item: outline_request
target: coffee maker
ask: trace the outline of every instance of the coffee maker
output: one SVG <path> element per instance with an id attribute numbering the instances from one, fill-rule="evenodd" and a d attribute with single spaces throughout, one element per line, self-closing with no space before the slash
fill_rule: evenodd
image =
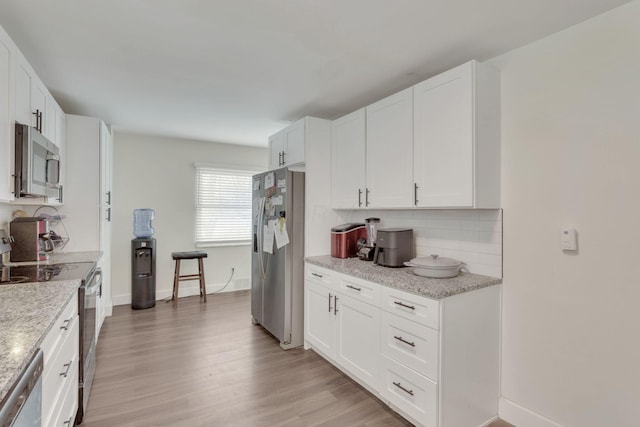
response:
<path id="1" fill-rule="evenodd" d="M 358 246 L 358 259 L 369 261 L 373 260 L 377 238 L 377 233 L 380 223 L 380 218 L 372 218 L 374 217 L 365 219 L 366 239 L 360 239 Z"/>
<path id="2" fill-rule="evenodd" d="M 54 249 L 54 243 L 50 235 L 49 221 L 39 217 L 18 217 L 10 222 L 10 235 L 13 240 L 12 249 L 10 253 L 10 262 L 37 261 L 43 261 L 48 259 L 49 255 Z"/>

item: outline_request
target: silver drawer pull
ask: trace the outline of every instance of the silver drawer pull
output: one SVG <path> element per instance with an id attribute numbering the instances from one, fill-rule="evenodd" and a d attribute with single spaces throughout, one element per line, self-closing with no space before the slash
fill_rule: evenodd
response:
<path id="1" fill-rule="evenodd" d="M 401 383 L 399 383 L 393 382 L 393 386 L 394 385 L 406 393 L 412 396 L 414 396 L 414 394 L 413 390 L 409 390 L 402 386 Z"/>
<path id="2" fill-rule="evenodd" d="M 394 301 L 394 304 L 407 308 L 412 309 L 410 310 L 415 310 L 415 306 L 408 305 L 398 301 Z"/>
<path id="3" fill-rule="evenodd" d="M 72 316 L 72 317 L 63 321 L 63 325 L 59 328 L 66 331 L 67 330 L 68 330 L 69 323 L 72 321 L 74 316 Z"/>
<path id="4" fill-rule="evenodd" d="M 68 374 L 70 368 L 72 364 L 72 361 L 69 362 L 69 363 L 62 365 L 67 368 L 66 369 L 65 372 L 60 373 L 60 376 L 62 376 L 66 378 Z"/>
<path id="5" fill-rule="evenodd" d="M 404 339 L 400 336 L 394 336 L 395 339 L 404 343 L 412 347 L 415 347 L 415 343 L 413 342 L 408 341 Z"/>
<path id="6" fill-rule="evenodd" d="M 328 303 L 328 311 L 330 312 L 332 311 L 331 302 L 332 295 L 330 292 L 328 295 L 329 298 L 327 299 L 329 300 Z"/>
<path id="7" fill-rule="evenodd" d="M 74 418 L 73 414 L 68 420 L 64 421 L 63 425 L 64 424 L 67 425 L 71 425 L 72 422 Z"/>
<path id="8" fill-rule="evenodd" d="M 316 277 L 323 278 L 323 275 L 313 272 L 311 274 Z"/>
<path id="9" fill-rule="evenodd" d="M 347 284 L 346 287 L 357 291 L 360 292 L 361 292 L 361 288 L 360 288 L 350 285 Z"/>

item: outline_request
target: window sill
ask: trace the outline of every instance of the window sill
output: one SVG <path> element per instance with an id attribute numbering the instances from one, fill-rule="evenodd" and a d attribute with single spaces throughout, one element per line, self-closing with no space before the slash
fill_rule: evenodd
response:
<path id="1" fill-rule="evenodd" d="M 196 243 L 195 247 L 199 248 L 218 247 L 223 247 L 246 246 L 250 246 L 251 242 L 249 241 L 244 241 L 242 242 L 206 242 Z"/>

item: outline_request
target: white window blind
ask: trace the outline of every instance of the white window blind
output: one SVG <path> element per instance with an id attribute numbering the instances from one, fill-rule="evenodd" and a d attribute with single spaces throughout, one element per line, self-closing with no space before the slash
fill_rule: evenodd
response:
<path id="1" fill-rule="evenodd" d="M 249 244 L 251 240 L 251 229 L 252 189 L 251 184 L 252 172 L 221 169 L 196 165 L 196 200 L 195 237 L 197 246 L 208 246 Z"/>

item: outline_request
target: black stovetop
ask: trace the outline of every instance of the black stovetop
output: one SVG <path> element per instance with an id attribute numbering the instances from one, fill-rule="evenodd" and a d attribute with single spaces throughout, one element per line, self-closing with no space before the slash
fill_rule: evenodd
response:
<path id="1" fill-rule="evenodd" d="M 34 282 L 46 282 L 56 280 L 66 280 L 87 279 L 95 264 L 91 262 L 82 262 L 80 263 L 48 264 L 30 265 L 8 266 L 4 265 L 0 267 L 0 285 L 16 284 Z"/>

